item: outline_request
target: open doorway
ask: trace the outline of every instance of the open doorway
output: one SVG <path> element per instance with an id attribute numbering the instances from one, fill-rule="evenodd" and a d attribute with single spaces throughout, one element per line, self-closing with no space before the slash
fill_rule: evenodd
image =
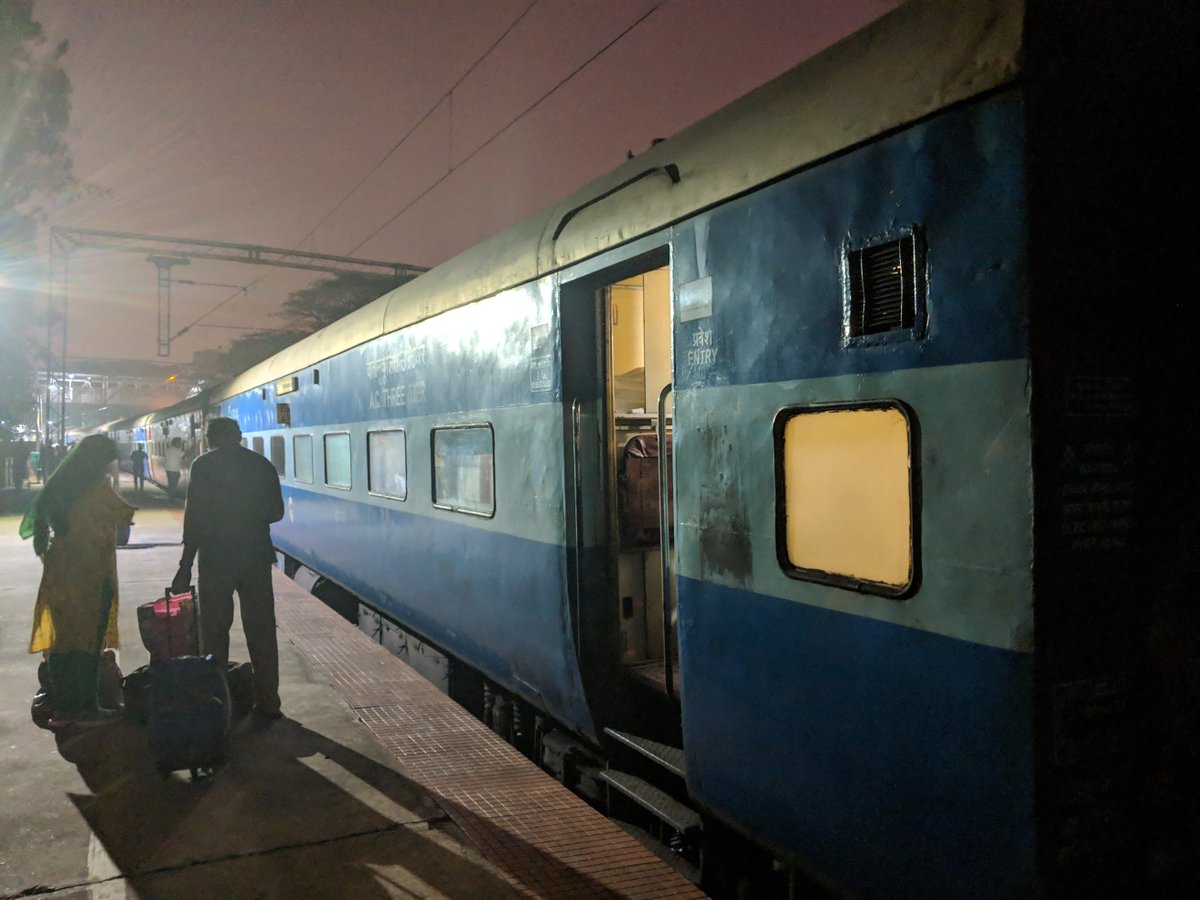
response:
<path id="1" fill-rule="evenodd" d="M 621 663 L 629 672 L 677 696 L 676 642 L 674 638 L 674 560 L 671 523 L 671 424 L 669 388 L 671 381 L 671 308 L 669 267 L 663 266 L 613 283 L 604 288 L 608 353 L 607 404 L 611 454 L 610 538 L 615 560 Z M 660 422 L 660 397 L 665 401 Z M 660 474 L 666 472 L 665 488 Z"/>

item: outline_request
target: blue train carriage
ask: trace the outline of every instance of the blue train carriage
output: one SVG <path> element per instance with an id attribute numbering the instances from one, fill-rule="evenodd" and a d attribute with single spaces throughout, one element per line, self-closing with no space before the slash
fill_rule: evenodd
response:
<path id="1" fill-rule="evenodd" d="M 744 839 L 815 876 L 864 895 L 1005 896 L 1132 883 L 1145 876 L 1152 851 L 1126 827 L 1155 804 L 1136 785 L 1182 778 L 1170 755 L 1147 756 L 1146 738 L 1179 708 L 1170 674 L 1194 664 L 1161 642 L 1164 623 L 1186 621 L 1178 590 L 1191 552 L 1178 530 L 1147 540 L 1164 510 L 1190 522 L 1179 473 L 1193 446 L 1187 411 L 1138 390 L 1151 341 L 1157 364 L 1183 374 L 1183 352 L 1160 338 L 1168 311 L 1126 312 L 1131 286 L 1175 287 L 1166 269 L 1150 270 L 1149 222 L 1172 169 L 1147 167 L 1156 141 L 1112 124 L 1128 114 L 1152 125 L 1167 111 L 1155 91 L 1183 57 L 1180 37 L 1160 19 L 1085 4 L 997 3 L 914 2 L 546 210 L 256 367 L 212 397 L 281 471 L 288 512 L 274 534 L 290 565 L 306 565 L 453 658 L 451 670 L 479 675 L 484 716 L 534 716 L 534 755 L 587 791 L 630 797 L 719 860 L 723 840 Z M 602 772 L 577 763 L 599 748 L 613 764 Z M 1147 446 L 1176 451 L 1146 467 Z"/>
<path id="2" fill-rule="evenodd" d="M 204 435 L 209 388 L 168 407 L 101 426 L 98 430 L 107 434 L 117 444 L 119 469 L 124 472 L 132 472 L 130 456 L 135 447 L 139 446 L 148 454 L 145 472 L 147 480 L 165 488 L 168 482 L 164 463 L 166 448 L 173 440 L 178 439 L 184 451 L 183 465 L 176 495 L 181 498 L 186 495 L 191 461 L 205 450 Z"/>

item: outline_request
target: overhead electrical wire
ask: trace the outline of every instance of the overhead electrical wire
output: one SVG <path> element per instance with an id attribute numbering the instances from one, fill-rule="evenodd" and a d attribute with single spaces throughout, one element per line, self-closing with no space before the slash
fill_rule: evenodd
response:
<path id="1" fill-rule="evenodd" d="M 661 0 L 642 15 L 533 102 L 457 163 L 449 165 L 447 171 L 343 255 L 350 256 L 386 229 L 453 174 L 463 165 L 471 160 L 635 29 L 665 4 L 666 0 Z M 296 244 L 292 249 L 298 249 L 354 195 L 412 136 L 429 118 L 528 15 L 537 4 L 538 0 L 533 0 L 496 40 L 476 60 L 464 73 L 422 116 Z M 180 336 L 237 297 L 242 295 L 266 279 L 265 275 L 256 279 L 243 289 L 235 292 L 173 335 L 172 339 Z"/>
<path id="2" fill-rule="evenodd" d="M 440 106 L 478 67 L 525 18 L 537 4 L 538 0 L 533 0 L 524 10 L 475 61 L 464 73 L 430 108 L 370 169 L 299 241 L 290 249 L 298 249 L 356 193 L 400 148 Z M 268 275 L 262 275 L 243 289 L 231 295 L 178 331 L 172 336 L 172 340 L 184 334 L 210 315 L 263 281 Z"/>
<path id="3" fill-rule="evenodd" d="M 446 173 L 437 179 L 366 237 L 348 251 L 346 255 L 352 255 L 394 222 L 448 178 L 459 168 L 485 149 L 498 138 L 632 31 L 659 9 L 666 0 L 662 0 L 650 9 L 530 105 L 457 163 L 450 165 Z"/>
<path id="4" fill-rule="evenodd" d="M 538 0 L 534 0 L 525 9 L 493 43 L 489 46 L 451 87 L 441 95 L 426 112 L 372 167 L 298 242 L 297 247 L 301 245 L 307 240 L 347 202 L 400 148 L 436 111 L 441 105 L 492 53 L 515 28 L 521 23 L 537 4 Z"/>
<path id="5" fill-rule="evenodd" d="M 177 331 L 170 337 L 172 341 L 188 332 L 192 328 L 198 325 L 204 319 L 238 297 L 248 295 L 249 291 L 266 279 L 266 274 L 255 279 L 250 283 L 238 289 L 197 318 Z"/>

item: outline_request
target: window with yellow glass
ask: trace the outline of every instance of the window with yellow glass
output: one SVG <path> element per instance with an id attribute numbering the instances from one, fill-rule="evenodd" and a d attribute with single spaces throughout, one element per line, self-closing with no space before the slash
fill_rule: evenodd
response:
<path id="1" fill-rule="evenodd" d="M 917 554 L 913 458 L 913 418 L 907 407 L 891 402 L 879 404 L 782 410 L 775 422 L 778 558 L 785 571 L 793 577 L 889 596 L 904 596 L 916 586 Z"/>

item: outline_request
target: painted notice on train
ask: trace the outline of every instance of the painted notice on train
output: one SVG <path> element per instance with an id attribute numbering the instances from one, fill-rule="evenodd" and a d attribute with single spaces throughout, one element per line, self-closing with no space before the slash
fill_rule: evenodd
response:
<path id="1" fill-rule="evenodd" d="M 425 381 L 418 381 L 406 384 L 392 385 L 372 390 L 369 396 L 369 406 L 371 410 L 404 408 L 425 402 Z"/>
<path id="2" fill-rule="evenodd" d="M 407 380 L 402 383 L 395 383 L 396 377 L 408 375 L 425 364 L 425 344 L 416 344 L 385 355 L 375 357 L 366 362 L 367 381 L 372 384 L 368 399 L 372 411 L 405 409 L 425 401 L 426 388 L 424 380 Z"/>

